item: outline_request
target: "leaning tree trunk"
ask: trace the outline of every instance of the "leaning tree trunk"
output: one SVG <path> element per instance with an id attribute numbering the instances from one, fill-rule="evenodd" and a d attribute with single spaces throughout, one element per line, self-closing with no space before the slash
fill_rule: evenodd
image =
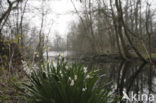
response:
<path id="1" fill-rule="evenodd" d="M 116 34 L 117 45 L 119 50 L 120 54 L 122 57 L 123 58 L 127 60 L 128 60 L 129 54 L 128 50 L 126 50 L 126 46 L 122 31 L 122 24 L 121 17 L 118 11 L 117 15 L 117 19 L 116 20 L 115 15 L 112 5 L 112 1 L 110 0 L 111 7 L 112 13 L 113 22 Z M 117 4 L 116 7 L 118 6 Z"/>
<path id="2" fill-rule="evenodd" d="M 138 50 L 134 45 L 131 40 L 128 34 L 127 29 L 125 25 L 125 23 L 123 17 L 122 9 L 121 2 L 120 0 L 116 0 L 116 7 L 120 17 L 122 24 L 124 28 L 125 35 L 129 43 L 139 58 L 145 62 L 146 62 L 146 61 L 143 56 L 142 56 Z"/>

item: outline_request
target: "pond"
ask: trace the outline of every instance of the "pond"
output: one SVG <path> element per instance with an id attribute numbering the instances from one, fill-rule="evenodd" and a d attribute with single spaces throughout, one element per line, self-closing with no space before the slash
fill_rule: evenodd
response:
<path id="1" fill-rule="evenodd" d="M 107 85 L 111 87 L 113 93 L 111 94 L 118 96 L 118 95 L 122 96 L 123 95 L 123 91 L 127 92 L 128 95 L 131 95 L 132 93 L 132 92 L 136 94 L 145 94 L 149 96 L 150 96 L 151 93 L 154 97 L 156 93 L 156 73 L 155 66 L 139 62 L 128 62 L 122 61 L 118 62 L 102 63 L 101 61 L 101 63 L 94 61 L 96 62 L 89 62 L 85 64 L 89 68 L 93 67 L 100 70 L 101 79 L 101 83 L 103 83 L 103 85 Z M 155 98 L 155 102 L 154 103 L 156 102 L 156 97 L 153 98 Z M 147 103 L 146 101 L 145 103 Z"/>
<path id="2" fill-rule="evenodd" d="M 87 69 L 94 68 L 100 71 L 100 83 L 106 87 L 107 88 L 112 90 L 112 95 L 117 96 L 123 96 L 123 91 L 125 91 L 129 97 L 132 93 L 135 94 L 136 94 L 137 101 L 139 97 L 140 96 L 141 99 L 141 96 L 139 95 L 143 94 L 147 95 L 148 97 L 152 94 L 154 96 L 155 102 L 149 102 L 149 103 L 156 103 L 156 69 L 154 65 L 147 64 L 140 62 L 136 61 L 128 62 L 124 61 L 110 62 L 98 62 L 93 60 L 91 61 L 82 61 L 80 60 L 76 62 L 86 65 L 85 66 L 89 68 Z M 75 62 L 73 59 L 71 60 L 68 61 L 70 62 Z M 143 103 L 148 103 L 147 101 Z M 53 57 L 54 58 L 55 58 L 54 54 Z M 131 102 L 134 103 L 136 102 Z M 144 99 L 146 99 L 145 97 Z"/>

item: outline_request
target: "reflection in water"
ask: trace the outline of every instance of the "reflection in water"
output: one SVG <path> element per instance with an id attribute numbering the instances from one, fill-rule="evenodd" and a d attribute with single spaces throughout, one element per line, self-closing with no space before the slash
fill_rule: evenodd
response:
<path id="1" fill-rule="evenodd" d="M 85 65 L 89 68 L 95 68 L 100 70 L 100 84 L 103 85 L 105 86 L 103 87 L 110 89 L 110 86 L 113 94 L 113 95 L 117 97 L 121 97 L 123 96 L 122 92 L 123 90 L 127 92 L 128 96 L 132 92 L 136 94 L 156 94 L 156 69 L 154 65 L 147 64 L 138 62 L 127 62 L 123 61 L 119 62 L 99 63 L 94 61 L 92 62 L 85 62 L 78 59 L 77 62 L 81 62 L 80 63 Z M 69 64 L 70 63 L 76 60 L 68 60 Z M 155 102 L 152 103 L 156 103 L 156 95 L 155 97 Z M 123 101 L 119 101 L 119 103 L 123 103 Z M 149 102 L 145 102 L 143 103 L 147 103 Z M 131 102 L 134 103 L 136 102 Z M 141 103 L 140 101 L 139 103 Z M 151 103 L 150 101 L 149 103 Z M 55 62 L 55 59 L 54 60 Z"/>
<path id="2" fill-rule="evenodd" d="M 154 65 L 151 65 L 143 63 L 125 62 L 123 60 L 122 62 L 116 63 L 84 63 L 89 67 L 87 68 L 93 67 L 99 69 L 100 69 L 101 80 L 100 83 L 104 85 L 105 85 L 106 81 L 109 81 L 109 84 L 111 81 L 111 86 L 108 87 L 111 87 L 113 90 L 113 94 L 117 95 L 115 96 L 121 96 L 121 98 L 123 94 L 122 93 L 123 90 L 127 92 L 127 94 L 131 94 L 129 93 L 133 91 L 133 93 L 140 94 L 156 94 L 156 73 Z"/>

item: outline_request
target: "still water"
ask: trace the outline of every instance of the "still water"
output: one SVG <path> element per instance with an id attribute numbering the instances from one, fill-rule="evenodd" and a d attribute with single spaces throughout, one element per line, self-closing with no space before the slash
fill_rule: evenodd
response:
<path id="1" fill-rule="evenodd" d="M 112 90 L 112 94 L 116 96 L 123 96 L 123 91 L 124 91 L 128 94 L 126 95 L 131 95 L 132 92 L 138 95 L 139 94 L 146 94 L 148 97 L 150 94 L 154 95 L 155 100 L 152 102 L 148 102 L 151 103 L 156 103 L 156 96 L 155 96 L 156 92 L 156 70 L 154 65 L 151 65 L 139 62 L 124 62 L 126 61 L 103 63 L 105 62 L 100 62 L 100 63 L 95 61 L 95 62 L 86 63 L 85 65 L 89 68 L 93 67 L 100 70 L 101 80 L 102 85 L 108 85 Z M 142 102 L 144 103 L 148 103 L 147 100 L 146 102 Z M 137 102 L 130 102 L 133 103 L 139 103 Z"/>
<path id="2" fill-rule="evenodd" d="M 148 97 L 151 94 L 155 96 L 153 102 L 145 101 L 138 102 L 134 101 L 128 102 L 119 101 L 119 103 L 156 103 L 156 69 L 155 65 L 146 64 L 141 62 L 134 61 L 130 62 L 123 61 L 111 62 L 98 62 L 93 60 L 91 61 L 84 61 L 78 60 L 77 62 L 82 64 L 86 66 L 89 69 L 93 68 L 99 70 L 100 80 L 101 85 L 102 85 L 106 88 L 111 89 L 111 94 L 117 97 L 122 97 L 123 95 L 123 91 L 125 91 L 129 97 L 129 94 L 130 96 L 132 92 L 136 94 L 137 95 L 136 98 L 140 95 L 142 94 L 146 94 Z M 54 55 L 50 56 L 53 58 L 57 55 L 62 53 L 56 53 L 55 51 L 55 56 L 54 53 L 50 53 Z M 75 60 L 68 60 L 71 62 L 75 62 Z M 66 51 L 65 54 L 66 55 L 67 55 Z"/>

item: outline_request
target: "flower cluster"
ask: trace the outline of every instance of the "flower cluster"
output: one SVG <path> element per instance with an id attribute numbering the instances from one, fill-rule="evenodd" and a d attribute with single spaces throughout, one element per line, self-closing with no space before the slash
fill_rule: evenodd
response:
<path id="1" fill-rule="evenodd" d="M 82 68 L 84 69 L 84 73 L 87 73 L 87 67 Z"/>
<path id="2" fill-rule="evenodd" d="M 74 84 L 78 78 L 78 76 L 76 75 L 74 75 L 74 79 L 73 79 L 70 77 L 69 76 L 70 86 L 74 86 Z"/>
<path id="3" fill-rule="evenodd" d="M 28 66 L 27 62 L 22 60 L 23 61 L 21 61 L 23 66 L 23 70 L 28 74 L 31 74 L 32 71 Z"/>
<path id="4" fill-rule="evenodd" d="M 88 89 L 86 87 L 81 89 L 83 90 L 82 91 L 84 92 Z"/>
<path id="5" fill-rule="evenodd" d="M 104 101 L 106 101 L 105 93 L 104 89 L 97 85 L 98 78 L 97 73 L 96 75 L 94 71 L 87 70 L 87 67 L 83 67 L 82 65 L 76 64 L 71 64 L 69 67 L 67 63 L 63 59 L 59 60 L 58 60 L 57 65 L 56 62 L 47 63 L 48 65 L 44 64 L 38 67 L 40 69 L 35 69 L 28 78 L 29 82 L 24 83 L 24 85 L 22 83 L 22 89 L 20 89 L 21 91 L 28 101 L 28 103 L 32 102 L 35 103 L 54 103 L 52 102 L 59 103 L 71 103 L 72 100 L 72 103 L 109 103 Z M 26 62 L 22 61 L 24 67 L 26 72 L 30 72 L 31 71 Z M 23 92 L 23 86 L 25 89 Z M 33 67 L 36 68 L 36 66 Z"/>
<path id="6" fill-rule="evenodd" d="M 34 71 L 32 70 L 36 70 L 40 68 L 35 64 L 32 64 L 32 66 L 29 66 L 26 61 L 22 61 L 24 60 L 21 61 L 23 66 L 23 70 L 28 74 L 30 74 Z"/>

